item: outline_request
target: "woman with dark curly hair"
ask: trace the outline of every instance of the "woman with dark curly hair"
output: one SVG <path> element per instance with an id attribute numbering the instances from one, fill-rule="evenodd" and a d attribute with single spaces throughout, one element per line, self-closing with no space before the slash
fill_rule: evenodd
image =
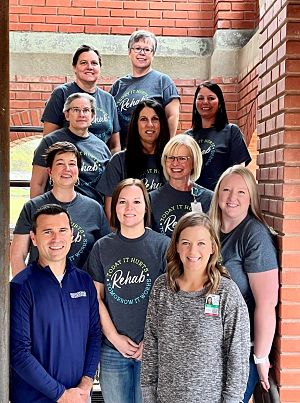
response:
<path id="1" fill-rule="evenodd" d="M 205 81 L 197 87 L 194 99 L 192 121 L 192 129 L 188 130 L 186 133 L 192 136 L 197 142 L 201 149 L 203 157 L 203 165 L 200 177 L 197 182 L 202 186 L 213 191 L 219 177 L 227 168 L 236 164 L 246 163 L 245 165 L 249 164 L 251 159 L 241 131 L 237 125 L 229 123 L 223 94 L 219 85 L 210 81 Z"/>
<path id="2" fill-rule="evenodd" d="M 226 270 L 219 262 L 220 243 L 209 217 L 203 213 L 191 212 L 182 217 L 175 228 L 167 254 L 167 274 L 159 277 L 155 283 L 150 296 L 145 328 L 141 381 L 144 403 L 157 402 L 166 403 L 197 402 L 202 403 L 241 402 L 246 386 L 248 374 L 248 355 L 250 350 L 249 323 L 247 307 L 237 286 L 229 277 Z"/>
<path id="3" fill-rule="evenodd" d="M 108 219 L 110 218 L 111 198 L 113 192 L 117 184 L 122 180 L 129 177 L 141 179 L 149 192 L 160 187 L 164 182 L 163 170 L 161 164 L 161 158 L 164 148 L 170 137 L 169 129 L 164 109 L 159 103 L 151 99 L 147 99 L 140 102 L 137 106 L 132 115 L 128 131 L 127 144 L 126 150 L 121 151 L 113 156 L 108 164 L 99 184 L 98 182 L 97 190 L 105 196 L 105 209 Z"/>

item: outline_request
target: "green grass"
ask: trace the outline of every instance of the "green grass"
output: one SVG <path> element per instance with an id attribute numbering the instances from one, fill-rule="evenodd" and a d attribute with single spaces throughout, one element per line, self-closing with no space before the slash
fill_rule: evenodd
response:
<path id="1" fill-rule="evenodd" d="M 10 148 L 10 175 L 11 179 L 30 179 L 31 175 L 33 154 L 41 139 L 33 139 L 16 145 Z M 21 210 L 24 204 L 29 198 L 29 188 L 14 188 L 16 187 L 10 189 L 10 224 L 15 224 L 19 216 Z"/>

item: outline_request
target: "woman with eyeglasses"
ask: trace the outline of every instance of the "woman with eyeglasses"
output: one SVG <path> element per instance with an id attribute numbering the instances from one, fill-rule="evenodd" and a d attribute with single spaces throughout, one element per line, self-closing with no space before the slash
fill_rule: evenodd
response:
<path id="1" fill-rule="evenodd" d="M 162 105 L 165 111 L 167 119 L 170 135 L 174 136 L 177 130 L 179 115 L 180 97 L 173 81 L 169 76 L 156 70 L 152 69 L 152 64 L 157 47 L 157 40 L 155 35 L 151 32 L 144 30 L 133 31 L 128 42 L 128 54 L 132 67 L 132 73 L 118 79 L 112 86 L 110 92 L 113 96 L 117 104 L 119 120 L 121 128 L 120 132 L 121 144 L 123 150 L 126 146 L 126 142 L 131 115 L 136 105 L 141 101 L 149 98 L 154 99 Z"/>
<path id="2" fill-rule="evenodd" d="M 41 119 L 44 124 L 44 136 L 63 127 L 67 127 L 68 123 L 63 112 L 63 106 L 68 96 L 74 93 L 85 93 L 89 94 L 95 98 L 96 104 L 95 113 L 91 124 L 90 131 L 107 144 L 111 152 L 114 153 L 120 150 L 120 138 L 119 133 L 120 129 L 117 112 L 116 104 L 112 95 L 96 86 L 100 76 L 100 70 L 102 63 L 101 56 L 98 50 L 92 46 L 88 45 L 81 45 L 75 52 L 73 56 L 72 63 L 75 79 L 73 82 L 63 84 L 55 88 L 46 104 L 44 112 Z"/>
<path id="3" fill-rule="evenodd" d="M 169 242 L 168 238 L 148 228 L 150 219 L 150 205 L 148 193 L 142 181 L 137 179 L 128 178 L 117 184 L 112 197 L 112 203 L 111 226 L 117 229 L 95 243 L 88 260 L 88 270 L 94 281 L 98 293 L 100 317 L 103 334 L 101 349 L 100 370 L 100 384 L 105 403 L 142 403 L 142 399 L 140 383 L 140 374 L 143 346 L 144 327 L 150 291 L 156 278 L 165 271 L 165 255 Z"/>
<path id="4" fill-rule="evenodd" d="M 65 208 L 71 217 L 73 234 L 72 242 L 68 257 L 76 267 L 83 268 L 90 252 L 95 242 L 110 231 L 102 206 L 94 200 L 75 191 L 75 186 L 78 181 L 80 168 L 82 163 L 80 154 L 75 145 L 69 142 L 57 142 L 52 145 L 46 150 L 45 155 L 46 166 L 50 177 L 52 186 L 50 191 L 27 201 L 24 205 L 20 214 L 14 230 L 14 234 L 11 245 L 11 262 L 12 274 L 15 275 L 26 267 L 26 259 L 29 252 L 29 257 L 28 262 L 30 263 L 38 257 L 38 249 L 31 243 L 30 232 L 32 229 L 32 223 L 33 217 L 38 209 L 44 205 L 49 204 L 57 204 Z"/>
<path id="5" fill-rule="evenodd" d="M 185 133 L 192 136 L 197 142 L 201 149 L 203 157 L 203 165 L 201 173 L 197 183 L 209 189 L 214 190 L 216 183 L 223 172 L 229 167 L 234 165 L 243 163 L 247 165 L 251 162 L 251 157 L 244 140 L 243 135 L 239 127 L 234 124 L 230 124 L 228 120 L 224 98 L 221 88 L 216 84 L 210 81 L 205 81 L 197 87 L 194 99 L 192 121 L 192 128 Z"/>
<path id="6" fill-rule="evenodd" d="M 193 138 L 185 134 L 181 134 L 171 138 L 166 145 L 162 154 L 161 161 L 165 177 L 168 182 L 158 189 L 150 193 L 151 206 L 152 210 L 152 229 L 171 237 L 174 229 L 180 217 L 191 211 L 202 211 L 206 213 L 209 209 L 211 200 L 213 195 L 213 192 L 195 183 L 201 173 L 202 157 L 199 147 Z"/>
<path id="7" fill-rule="evenodd" d="M 111 154 L 105 143 L 88 130 L 95 115 L 96 103 L 95 99 L 91 95 L 84 93 L 74 93 L 68 97 L 64 105 L 63 111 L 65 115 L 65 119 L 69 122 L 69 127 L 56 130 L 43 138 L 35 151 L 33 161 L 32 175 L 30 187 L 30 194 L 31 198 L 42 194 L 48 189 L 48 172 L 44 156 L 46 149 L 53 144 L 60 141 L 66 141 L 75 145 L 79 151 L 82 159 L 82 165 L 79 174 L 79 179 L 76 185 L 76 190 L 81 193 L 96 200 L 102 205 L 102 195 L 96 190 L 96 186 L 101 177 L 110 158 Z"/>
<path id="8" fill-rule="evenodd" d="M 126 149 L 114 155 L 106 166 L 106 169 L 96 189 L 105 196 L 105 213 L 110 220 L 111 198 L 112 194 L 117 184 L 124 179 L 130 177 L 141 179 L 149 192 L 160 187 L 164 182 L 163 170 L 161 164 L 161 157 L 164 147 L 170 138 L 168 125 L 164 109 L 159 103 L 153 100 L 147 99 L 138 103 L 132 115 L 128 131 L 127 145 Z"/>

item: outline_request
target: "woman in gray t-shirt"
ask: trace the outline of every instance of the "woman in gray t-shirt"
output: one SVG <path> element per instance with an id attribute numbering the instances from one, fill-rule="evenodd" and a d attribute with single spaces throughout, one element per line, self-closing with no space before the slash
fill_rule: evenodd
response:
<path id="1" fill-rule="evenodd" d="M 235 165 L 224 172 L 217 183 L 210 210 L 210 214 L 216 230 L 220 237 L 223 262 L 231 276 L 238 286 L 247 304 L 249 313 L 253 346 L 253 351 L 250 356 L 250 371 L 248 383 L 243 402 L 248 402 L 259 380 L 264 389 L 268 390 L 270 386 L 268 376 L 270 366 L 269 356 L 275 331 L 276 321 L 275 309 L 278 297 L 278 269 L 277 254 L 272 234 L 264 220 L 259 205 L 259 199 L 256 181 L 251 171 L 241 165 Z"/>
<path id="2" fill-rule="evenodd" d="M 122 181 L 115 190 L 112 196 L 112 206 L 111 225 L 118 230 L 106 236 L 94 245 L 88 261 L 88 270 L 95 282 L 99 297 L 100 315 L 102 328 L 104 336 L 101 348 L 100 375 L 101 390 L 106 403 L 141 403 L 140 373 L 141 359 L 143 350 L 144 328 L 149 295 L 154 282 L 158 276 L 165 271 L 165 254 L 169 241 L 167 237 L 148 228 L 150 217 L 150 204 L 147 191 L 142 180 L 129 178 Z"/>

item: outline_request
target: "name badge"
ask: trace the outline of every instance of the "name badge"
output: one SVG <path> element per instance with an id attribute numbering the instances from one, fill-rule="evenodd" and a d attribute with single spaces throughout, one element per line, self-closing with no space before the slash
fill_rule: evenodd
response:
<path id="1" fill-rule="evenodd" d="M 218 316 L 219 314 L 220 300 L 220 296 L 218 295 L 213 294 L 209 294 L 206 296 L 205 305 L 205 312 L 204 310 L 205 315 L 210 316 Z"/>
<path id="2" fill-rule="evenodd" d="M 191 206 L 192 212 L 198 212 L 202 213 L 203 212 L 201 203 L 196 201 L 196 200 L 192 202 L 191 201 Z"/>

